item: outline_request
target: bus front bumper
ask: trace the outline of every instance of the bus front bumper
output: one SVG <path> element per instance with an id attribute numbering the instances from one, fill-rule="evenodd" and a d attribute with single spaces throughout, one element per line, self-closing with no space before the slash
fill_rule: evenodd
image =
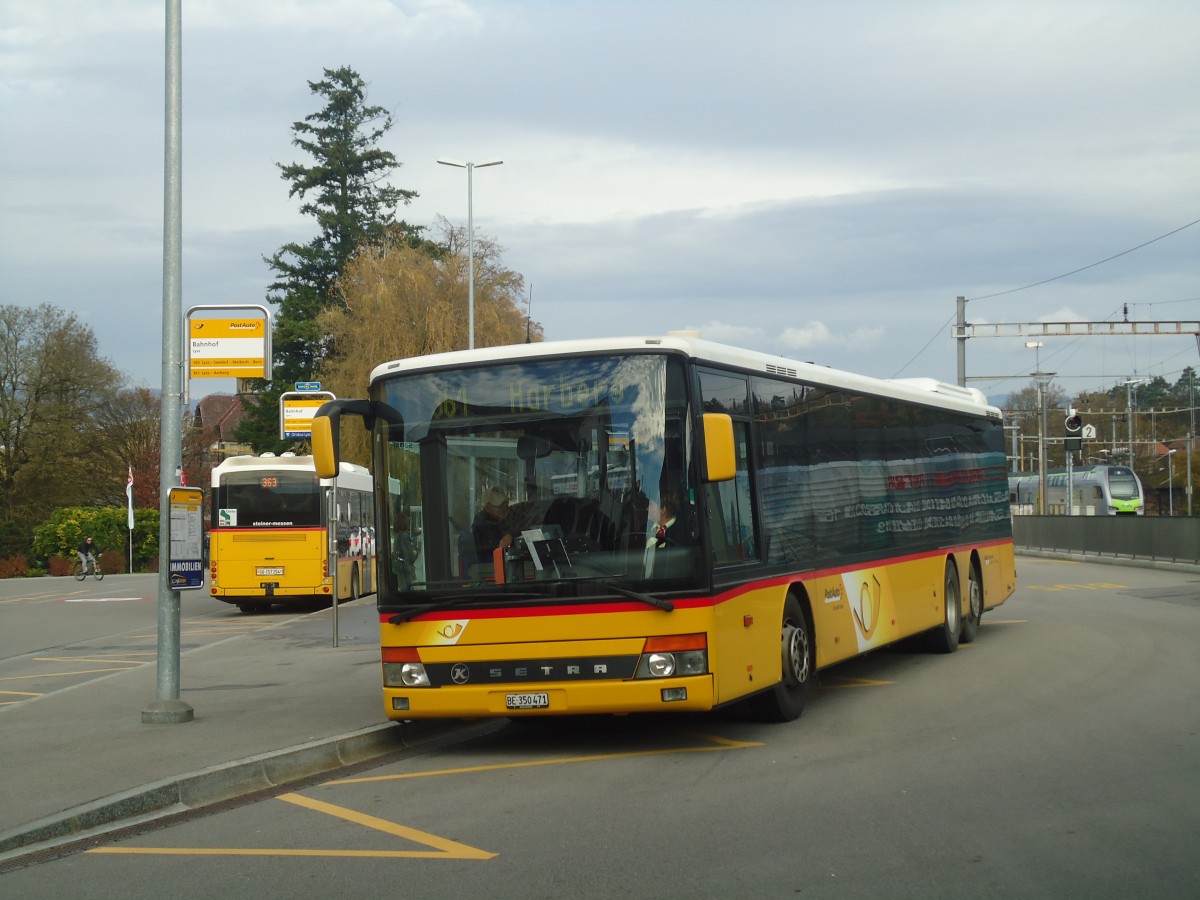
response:
<path id="1" fill-rule="evenodd" d="M 443 687 L 437 688 L 384 688 L 384 712 L 389 719 L 504 717 L 706 711 L 714 707 L 714 683 L 711 675 L 614 682 L 561 683 Z"/>

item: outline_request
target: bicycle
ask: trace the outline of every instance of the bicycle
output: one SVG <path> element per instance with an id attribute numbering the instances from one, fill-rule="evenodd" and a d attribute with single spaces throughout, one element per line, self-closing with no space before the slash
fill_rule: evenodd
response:
<path id="1" fill-rule="evenodd" d="M 104 574 L 100 565 L 100 561 L 98 557 L 89 555 L 86 562 L 81 564 L 77 558 L 73 568 L 73 574 L 77 581 L 84 581 L 89 573 L 89 569 L 96 580 L 103 580 Z"/>

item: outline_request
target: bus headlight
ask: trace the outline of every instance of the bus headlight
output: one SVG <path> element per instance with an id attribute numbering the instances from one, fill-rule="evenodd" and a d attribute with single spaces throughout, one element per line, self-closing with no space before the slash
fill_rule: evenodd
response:
<path id="1" fill-rule="evenodd" d="M 659 637 L 647 639 L 635 673 L 635 678 L 646 679 L 701 675 L 708 673 L 706 634 Z"/>
<path id="2" fill-rule="evenodd" d="M 674 676 L 686 676 L 707 674 L 707 651 L 667 651 L 645 654 L 640 658 L 635 678 L 666 678 Z"/>
<path id="3" fill-rule="evenodd" d="M 390 663 L 386 661 L 383 665 L 383 679 L 385 687 L 429 687 L 430 683 L 428 675 L 423 664 L 418 662 Z"/>

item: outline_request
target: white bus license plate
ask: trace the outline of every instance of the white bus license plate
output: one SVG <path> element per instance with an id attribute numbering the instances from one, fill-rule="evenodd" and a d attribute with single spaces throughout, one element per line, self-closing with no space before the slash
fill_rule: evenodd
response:
<path id="1" fill-rule="evenodd" d="M 258 576 L 282 576 L 284 573 L 284 569 L 281 565 L 274 567 L 257 567 L 256 571 Z"/>
<path id="2" fill-rule="evenodd" d="M 506 695 L 506 707 L 509 709 L 536 709 L 549 707 L 549 698 L 547 693 L 521 693 L 519 694 L 510 694 Z"/>

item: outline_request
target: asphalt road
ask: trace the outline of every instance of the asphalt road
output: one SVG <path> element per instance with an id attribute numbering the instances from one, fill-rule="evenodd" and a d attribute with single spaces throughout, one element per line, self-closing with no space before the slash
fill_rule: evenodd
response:
<path id="1" fill-rule="evenodd" d="M 100 848 L 0 875 L 0 893 L 28 898 L 166 896 L 550 897 L 1200 897 L 1200 702 L 1200 575 L 1020 558 L 1020 590 L 1005 606 L 986 615 L 977 641 L 946 657 L 898 646 L 822 673 L 821 689 L 799 722 L 766 726 L 732 711 L 705 716 L 573 720 L 472 726 L 430 751 L 114 840 Z"/>
<path id="2" fill-rule="evenodd" d="M 78 582 L 71 578 L 0 579 L 0 702 L 2 708 L 135 666 L 156 663 L 158 578 L 157 574 L 116 575 Z M 284 618 L 303 614 L 307 610 L 275 608 L 263 614 L 244 615 L 234 606 L 213 600 L 205 590 L 180 591 L 180 648 L 186 650 L 252 630 L 277 624 Z"/>

